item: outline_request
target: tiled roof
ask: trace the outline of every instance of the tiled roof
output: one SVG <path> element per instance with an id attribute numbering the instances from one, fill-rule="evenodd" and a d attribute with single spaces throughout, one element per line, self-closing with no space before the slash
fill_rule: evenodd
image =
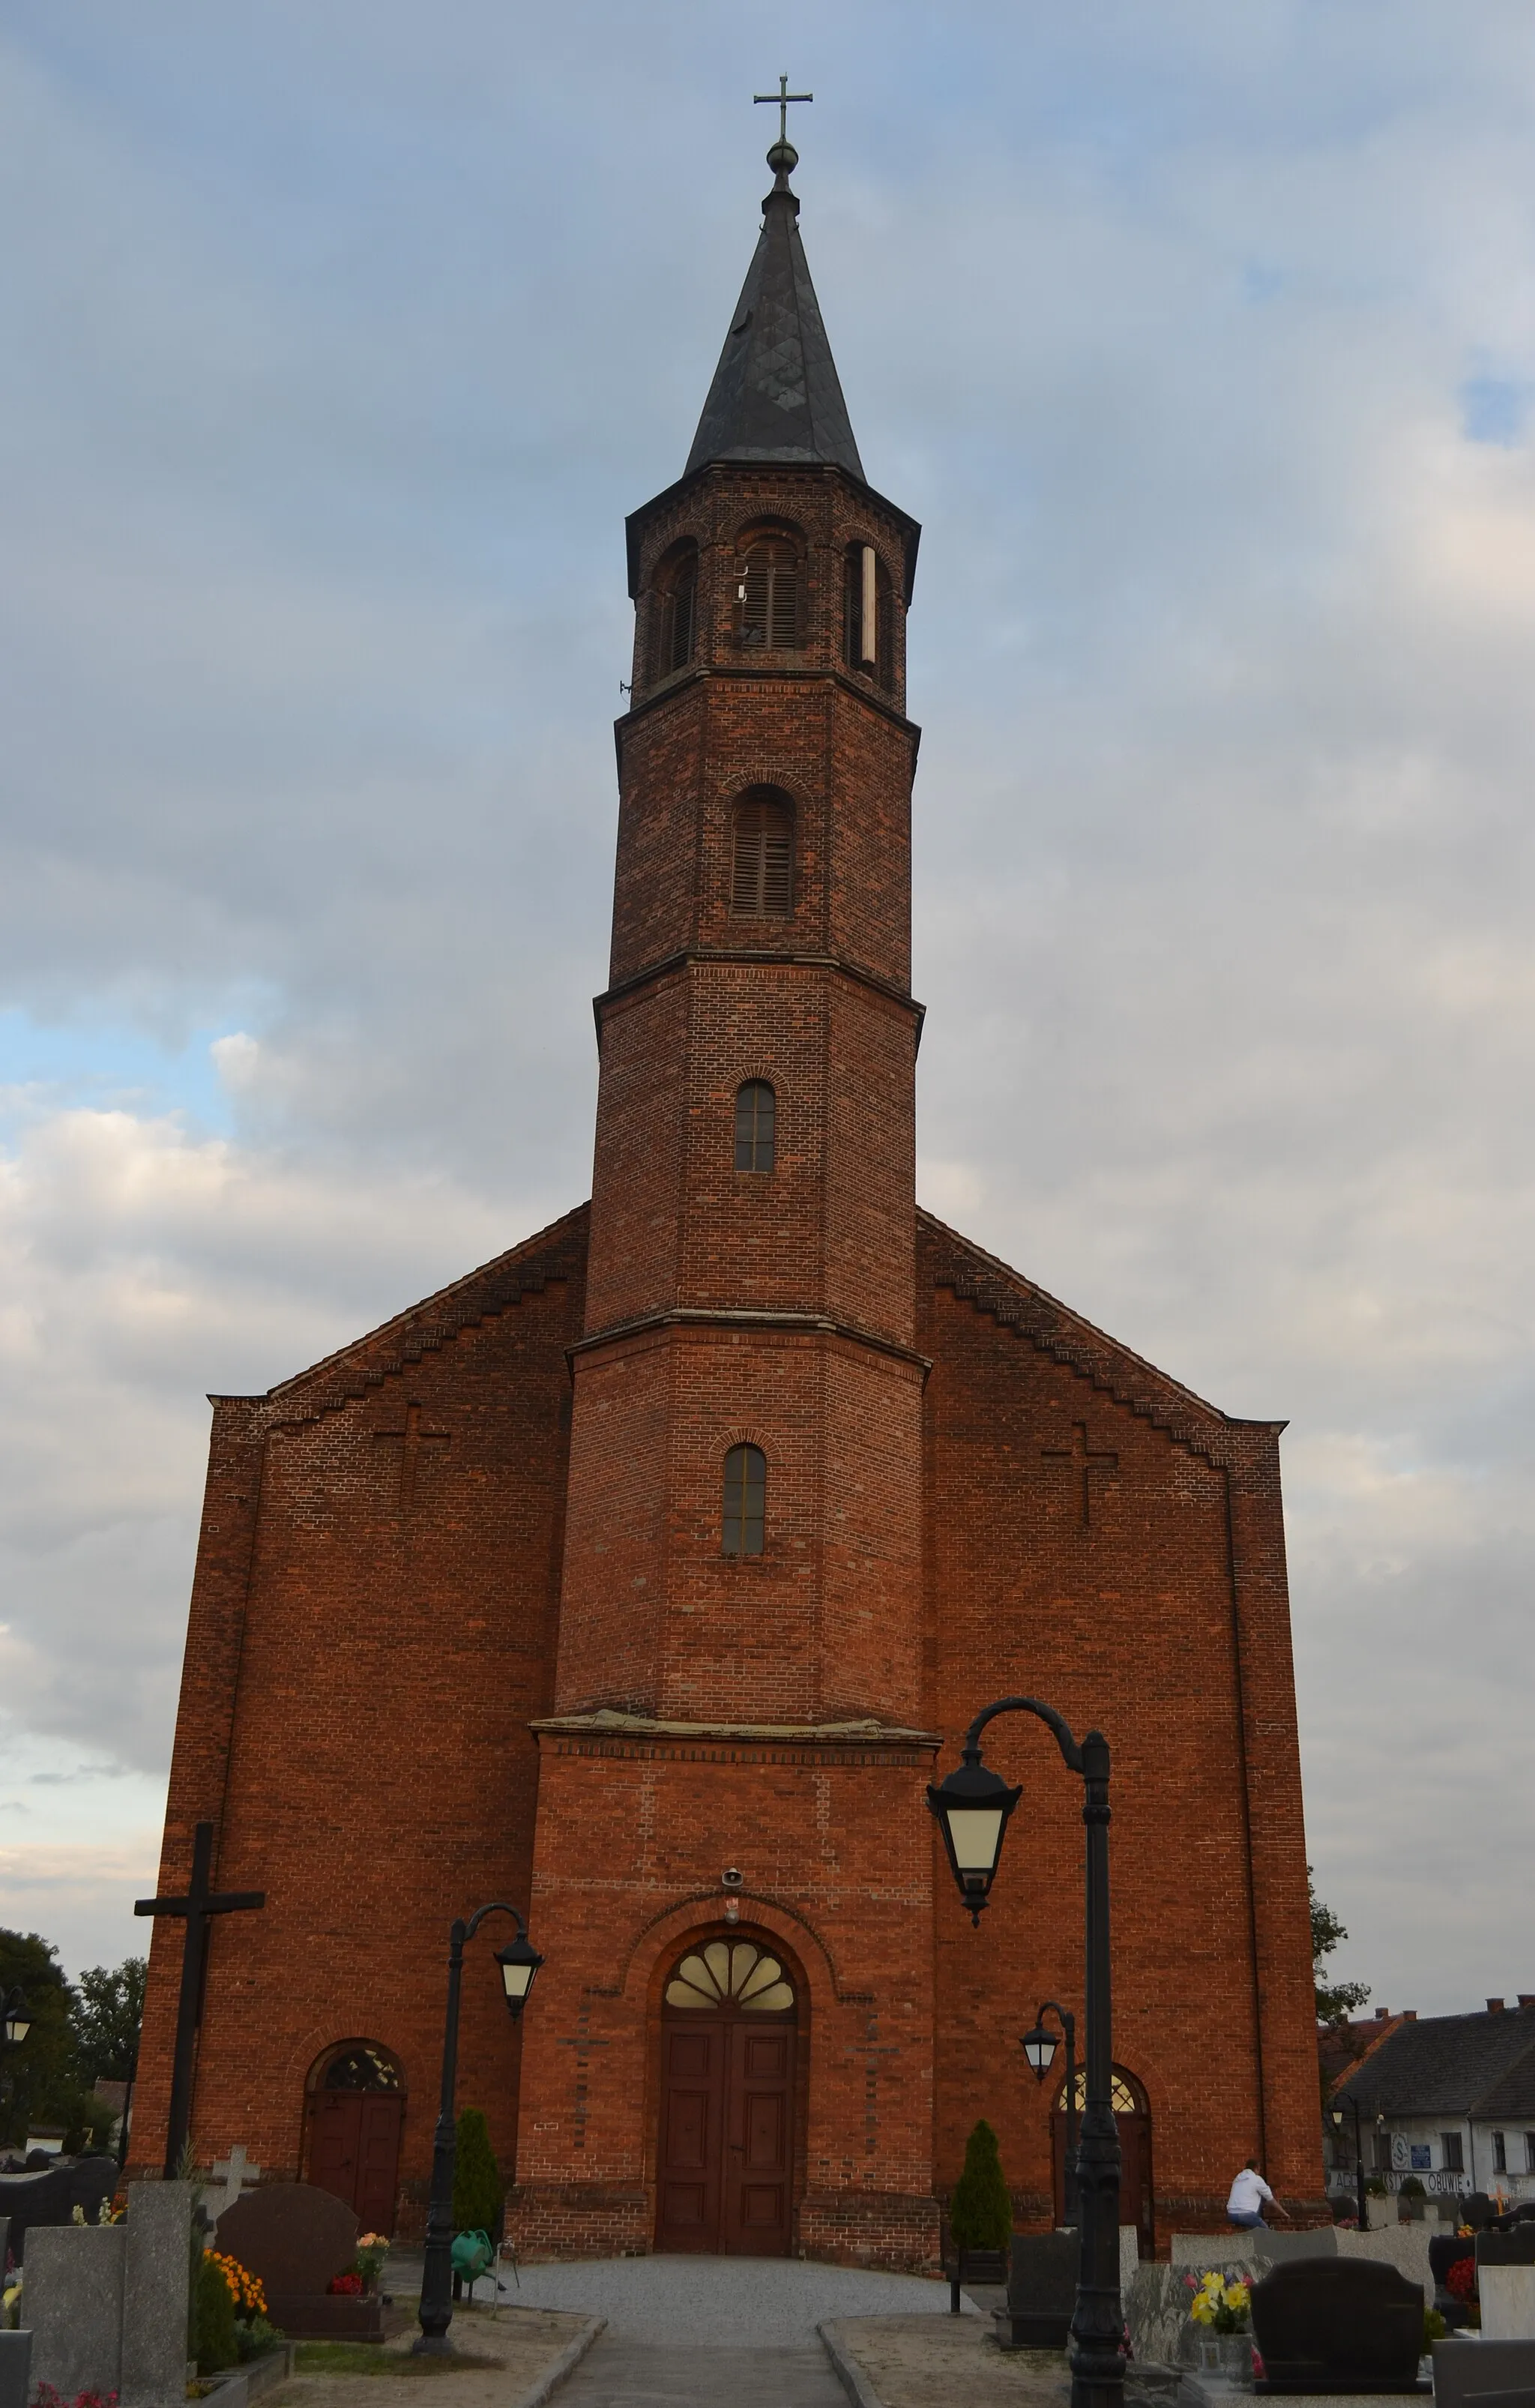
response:
<path id="1" fill-rule="evenodd" d="M 1367 2059 L 1339 2079 L 1334 2097 L 1357 2097 L 1362 2113 L 1401 2116 L 1441 2114 L 1452 2116 L 1535 2114 L 1535 2008 L 1404 2021 Z M 1511 2103 L 1517 2099 L 1530 2100 L 1529 2109 Z"/>

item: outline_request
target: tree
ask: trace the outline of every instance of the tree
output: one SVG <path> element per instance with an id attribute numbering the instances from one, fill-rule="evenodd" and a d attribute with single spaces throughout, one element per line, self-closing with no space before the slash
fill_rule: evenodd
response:
<path id="1" fill-rule="evenodd" d="M 1369 2000 L 1370 1985 L 1355 1982 L 1329 1981 L 1325 1961 L 1348 1936 L 1347 1929 L 1336 1914 L 1317 1897 L 1312 1874 L 1313 1869 L 1308 1866 L 1308 1877 L 1316 2018 L 1319 2024 L 1335 2025 L 1344 2023 L 1353 2012 Z"/>
<path id="2" fill-rule="evenodd" d="M 490 2140 L 487 2118 L 482 2111 L 468 2107 L 458 2115 L 453 2195 L 453 2226 L 455 2231 L 483 2230 L 493 2240 L 496 2239 L 504 2207 L 504 2186 Z"/>
<path id="3" fill-rule="evenodd" d="M 80 1973 L 73 2003 L 72 2020 L 79 2075 L 88 2083 L 106 2080 L 132 2083 L 135 2078 L 147 1979 L 147 1958 L 131 1956 L 115 1969 L 97 1967 Z"/>
<path id="4" fill-rule="evenodd" d="M 0 2141 L 23 2146 L 30 2128 L 55 2123 L 71 2128 L 79 2120 L 80 2095 L 71 2019 L 73 1998 L 53 1945 L 39 1935 L 0 1928 L 0 2000 L 19 1987 L 33 2021 L 26 2040 L 20 2047 L 7 2050 L 0 2083 Z"/>
<path id="5" fill-rule="evenodd" d="M 978 2122 L 968 2139 L 963 2171 L 952 2195 L 949 2207 L 950 2230 L 955 2250 L 1001 2250 L 1007 2247 L 1012 2229 L 1011 2203 L 1000 2164 L 997 2134 L 983 2118 Z"/>

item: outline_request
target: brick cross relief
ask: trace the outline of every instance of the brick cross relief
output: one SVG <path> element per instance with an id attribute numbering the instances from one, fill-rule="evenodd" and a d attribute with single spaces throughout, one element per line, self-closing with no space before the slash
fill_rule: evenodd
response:
<path id="1" fill-rule="evenodd" d="M 1118 1454 L 1112 1451 L 1093 1451 L 1088 1447 L 1086 1424 L 1080 1422 L 1072 1424 L 1072 1443 L 1069 1449 L 1040 1449 L 1042 1461 L 1069 1466 L 1080 1478 L 1080 1526 L 1084 1530 L 1091 1526 L 1091 1479 L 1096 1474 L 1107 1474 L 1118 1469 Z"/>
<path id="2" fill-rule="evenodd" d="M 397 1507 L 403 1516 L 412 1512 L 415 1501 L 417 1480 L 423 1448 L 449 1448 L 452 1443 L 451 1432 L 427 1429 L 422 1426 L 423 1410 L 417 1401 L 407 1403 L 404 1428 L 392 1430 L 378 1430 L 373 1433 L 375 1442 L 385 1442 L 400 1448 Z"/>

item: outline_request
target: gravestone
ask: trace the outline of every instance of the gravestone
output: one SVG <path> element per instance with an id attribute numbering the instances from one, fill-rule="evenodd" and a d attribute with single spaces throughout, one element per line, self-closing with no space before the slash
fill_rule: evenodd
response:
<path id="1" fill-rule="evenodd" d="M 1346 2258 L 1305 2258 L 1277 2267 L 1253 2288 L 1252 2310 L 1253 2335 L 1266 2372 L 1256 2388 L 1268 2394 L 1392 2392 L 1410 2393 L 1418 2390 L 1417 2371 L 1423 2345 L 1423 2292 L 1389 2264 Z"/>
<path id="2" fill-rule="evenodd" d="M 1509 2403 L 1520 2397 L 1535 2398 L 1535 2341 L 1440 2341 L 1432 2345 L 1433 2375 L 1436 2408 L 1477 2408 L 1477 2404 L 1489 2399 Z"/>
<path id="3" fill-rule="evenodd" d="M 1013 2235 L 1006 2307 L 994 2311 L 994 2325 L 998 2344 L 1005 2348 L 1064 2349 L 1068 2343 L 1081 2262 L 1081 2239 L 1077 2229 L 1069 2229 L 1041 2235 Z"/>
<path id="4" fill-rule="evenodd" d="M 139 2182 L 132 2186 L 125 2225 L 126 2245 L 122 2327 L 121 2389 L 122 2408 L 160 2408 L 182 2396 L 188 2354 L 189 2275 L 193 2220 L 197 2198 L 197 2185 L 179 2182 Z"/>
<path id="5" fill-rule="evenodd" d="M 108 2393 L 120 2390 L 122 2326 L 127 2232 L 125 2223 L 102 2227 L 36 2227 L 30 2235 L 23 2292 L 27 2320 L 33 2335 L 32 2381 L 35 2388 L 47 2383 L 71 2401 L 84 2389 Z"/>
<path id="6" fill-rule="evenodd" d="M 1482 2333 L 1485 2341 L 1535 2341 L 1535 2223 L 1526 2223 L 1499 2230 L 1483 2231 L 1475 2243 Z"/>
<path id="7" fill-rule="evenodd" d="M 32 2335 L 30 2329 L 16 2330 L 0 2329 L 0 2408 L 27 2408 L 30 2396 L 30 2368 Z"/>
<path id="8" fill-rule="evenodd" d="M 328 2296 L 329 2281 L 351 2267 L 355 2257 L 359 2226 L 355 2213 L 334 2194 L 306 2184 L 273 2184 L 248 2192 L 220 2218 L 218 2241 L 221 2253 L 231 2255 L 264 2284 L 270 2319 L 291 2339 L 382 2339 L 381 2302 L 377 2299 Z"/>
<path id="9" fill-rule="evenodd" d="M 1149 2262 L 1139 2264 L 1123 2298 L 1134 2362 L 1139 2365 L 1178 2366 L 1182 2357 L 1192 2295 L 1184 2268 Z"/>
<path id="10" fill-rule="evenodd" d="M 1336 2227 L 1328 2225 L 1313 2229 L 1272 2229 L 1254 2235 L 1256 2251 L 1273 2266 L 1296 2261 L 1337 2258 L 1344 2253 L 1341 2242 L 1353 2236 L 1341 2236 Z"/>
<path id="11" fill-rule="evenodd" d="M 1475 2241 L 1456 2234 L 1437 2234 L 1430 2238 L 1428 2254 L 1433 2289 L 1433 2304 L 1452 2330 L 1469 2327 L 1471 2321 L 1470 2309 L 1465 2301 L 1448 2288 L 1448 2276 L 1451 2267 L 1464 2259 L 1474 2260 Z"/>
<path id="12" fill-rule="evenodd" d="M 58 2164 L 47 2159 L 43 2170 L 14 2176 L 0 2176 L 0 2214 L 9 2220 L 9 2251 L 19 2265 L 23 2261 L 26 2232 L 33 2227 L 70 2227 L 76 2205 L 80 2206 L 88 2223 L 94 2225 L 103 2200 L 111 2198 L 120 2181 L 114 2161 L 106 2157 L 83 2157 Z"/>
<path id="13" fill-rule="evenodd" d="M 1480 2191 L 1471 2191 L 1464 2196 L 1460 2201 L 1461 2220 L 1479 2232 L 1492 2224 L 1498 2215 L 1496 2204 L 1488 2195 Z"/>

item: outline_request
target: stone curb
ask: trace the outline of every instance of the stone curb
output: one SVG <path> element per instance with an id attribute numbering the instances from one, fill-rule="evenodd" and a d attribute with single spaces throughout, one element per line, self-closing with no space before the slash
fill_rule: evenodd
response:
<path id="1" fill-rule="evenodd" d="M 832 2319 L 818 2325 L 817 2331 L 833 2367 L 854 2408 L 884 2408 L 884 2404 L 870 2384 L 868 2377 L 853 2358 L 842 2337 L 845 2319 Z"/>
<path id="2" fill-rule="evenodd" d="M 565 2347 L 531 2387 L 509 2404 L 509 2408 L 542 2408 L 569 2376 L 607 2327 L 607 2318 L 594 2315 L 587 2319 L 582 2329 Z"/>

